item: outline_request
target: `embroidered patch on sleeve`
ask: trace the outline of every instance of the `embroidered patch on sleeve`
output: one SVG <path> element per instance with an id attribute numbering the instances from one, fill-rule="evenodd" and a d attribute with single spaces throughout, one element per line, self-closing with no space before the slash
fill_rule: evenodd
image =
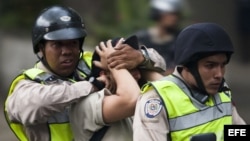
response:
<path id="1" fill-rule="evenodd" d="M 153 118 L 159 114 L 161 110 L 163 105 L 162 106 L 162 101 L 158 99 L 152 98 L 154 99 L 149 99 L 145 104 L 144 110 L 145 114 L 148 118 Z"/>

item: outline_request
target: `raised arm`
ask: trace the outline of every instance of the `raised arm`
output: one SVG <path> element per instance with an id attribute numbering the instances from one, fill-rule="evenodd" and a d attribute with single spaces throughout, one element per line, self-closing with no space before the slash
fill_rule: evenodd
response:
<path id="1" fill-rule="evenodd" d="M 114 122 L 133 115 L 134 113 L 136 103 L 137 99 L 140 94 L 140 89 L 136 81 L 129 72 L 128 70 L 124 69 L 120 69 L 112 68 L 108 67 L 108 68 L 112 75 L 115 81 L 117 87 L 116 91 L 114 95 L 105 96 L 103 102 L 103 118 L 106 123 L 109 123 Z M 100 56 L 103 63 L 106 60 L 108 55 L 115 51 L 111 44 L 111 40 L 109 40 L 105 46 L 104 42 L 100 43 L 100 50 L 98 47 L 96 50 Z M 117 45 L 121 44 L 121 39 Z"/>

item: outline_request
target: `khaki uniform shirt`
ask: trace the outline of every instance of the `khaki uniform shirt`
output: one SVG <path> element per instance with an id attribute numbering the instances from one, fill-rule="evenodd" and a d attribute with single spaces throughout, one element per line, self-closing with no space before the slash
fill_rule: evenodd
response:
<path id="1" fill-rule="evenodd" d="M 142 49 L 146 49 L 148 53 L 149 57 L 152 62 L 150 63 L 144 64 L 146 65 L 141 68 L 145 68 L 149 70 L 159 71 L 161 72 L 162 70 L 162 72 L 166 71 L 167 65 L 167 61 L 166 63 L 164 59 L 155 49 L 151 48 L 147 48 L 146 46 L 141 46 Z"/>
<path id="2" fill-rule="evenodd" d="M 80 98 L 86 96 L 91 93 L 93 89 L 92 84 L 86 81 L 82 81 L 74 83 L 64 81 L 61 83 L 56 83 L 49 85 L 43 85 L 39 83 L 29 80 L 21 80 L 16 86 L 12 94 L 8 97 L 6 106 L 8 115 L 11 121 L 18 122 L 25 126 L 25 130 L 28 136 L 29 140 L 34 141 L 48 141 L 49 137 L 49 133 L 47 123 L 49 117 L 53 116 L 57 113 L 61 112 L 68 108 L 71 103 L 76 102 Z M 42 63 L 38 63 L 37 67 L 47 72 L 49 72 L 43 65 Z"/>
<path id="3" fill-rule="evenodd" d="M 133 128 L 134 133 L 133 138 L 134 141 L 167 141 L 167 135 L 169 132 L 169 127 L 168 118 L 165 109 L 162 105 L 155 105 L 156 108 L 152 109 L 148 103 L 146 103 L 150 100 L 161 101 L 160 97 L 154 89 L 153 89 L 139 97 L 136 105 L 136 109 L 134 117 Z M 244 120 L 240 117 L 236 109 L 237 108 L 233 106 L 232 108 L 232 112 L 233 124 L 246 124 Z M 155 116 L 152 118 L 148 118 L 146 114 L 149 113 L 149 112 Z M 180 77 L 181 77 L 179 73 L 175 70 L 174 74 Z"/>
<path id="4" fill-rule="evenodd" d="M 93 134 L 107 124 L 104 123 L 102 113 L 102 102 L 104 98 L 105 94 L 107 96 L 112 94 L 106 89 L 102 89 L 104 90 L 99 91 L 88 96 L 82 99 L 76 103 L 72 105 L 70 113 L 70 119 L 71 125 L 75 139 L 75 141 L 89 141 Z M 103 141 L 132 141 L 132 118 L 127 118 L 116 122 L 112 123 L 108 125 L 109 127 L 104 136 L 102 140 Z"/>

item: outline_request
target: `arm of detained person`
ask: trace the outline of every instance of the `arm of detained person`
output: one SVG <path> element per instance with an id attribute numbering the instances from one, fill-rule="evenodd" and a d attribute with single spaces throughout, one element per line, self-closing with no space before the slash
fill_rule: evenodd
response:
<path id="1" fill-rule="evenodd" d="M 108 63 L 111 68 L 115 68 L 114 67 L 118 69 L 122 68 L 131 69 L 138 67 L 144 70 L 148 70 L 162 74 L 165 72 L 166 68 L 166 64 L 162 56 L 156 51 L 152 48 L 147 48 L 144 46 L 140 46 L 140 48 L 141 49 L 137 50 L 133 48 L 127 44 L 122 44 L 114 48 L 117 50 L 109 56 L 108 59 Z"/>
<path id="2" fill-rule="evenodd" d="M 236 108 L 234 103 L 231 105 L 233 105 L 232 108 L 232 114 L 233 124 L 236 125 L 245 125 L 246 123 L 243 119 L 238 113 L 237 108 Z"/>
<path id="3" fill-rule="evenodd" d="M 25 125 L 29 125 L 42 123 L 46 123 L 49 117 L 55 114 L 55 113 L 63 111 L 68 106 L 72 103 L 76 101 L 80 98 L 88 95 L 94 90 L 92 84 L 87 81 L 83 81 L 72 83 L 66 81 L 62 81 L 46 85 L 38 83 L 37 82 L 25 79 L 18 82 L 18 83 L 13 91 L 12 95 L 8 96 L 8 101 L 6 106 L 10 120 L 19 122 Z"/>
<path id="4" fill-rule="evenodd" d="M 117 86 L 116 93 L 112 95 L 108 95 L 104 97 L 103 102 L 103 118 L 105 123 L 111 123 L 122 119 L 133 115 L 134 113 L 136 103 L 137 99 L 140 94 L 140 89 L 136 81 L 132 76 L 127 69 L 122 68 L 120 69 L 108 67 L 109 70 L 113 76 L 116 84 Z M 97 46 L 96 50 L 100 57 L 101 57 L 101 61 L 106 60 L 102 58 L 107 58 L 110 54 L 111 53 L 115 51 L 113 47 L 112 48 L 111 40 L 110 40 L 108 41 L 107 42 L 107 46 L 103 43 L 104 42 L 100 43 L 100 50 Z M 94 62 L 96 66 L 103 67 L 101 66 L 100 66 L 100 62 Z M 118 46 L 122 43 L 122 39 L 121 39 L 116 46 Z"/>

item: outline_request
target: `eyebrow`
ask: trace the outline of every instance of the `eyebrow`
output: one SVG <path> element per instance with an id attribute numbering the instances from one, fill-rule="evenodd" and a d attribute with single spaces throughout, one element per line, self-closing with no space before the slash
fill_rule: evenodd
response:
<path id="1" fill-rule="evenodd" d="M 207 63 L 211 63 L 216 64 L 220 64 L 220 62 L 217 62 L 208 60 L 204 62 Z M 227 64 L 227 61 L 225 61 L 221 63 L 226 64 Z"/>

